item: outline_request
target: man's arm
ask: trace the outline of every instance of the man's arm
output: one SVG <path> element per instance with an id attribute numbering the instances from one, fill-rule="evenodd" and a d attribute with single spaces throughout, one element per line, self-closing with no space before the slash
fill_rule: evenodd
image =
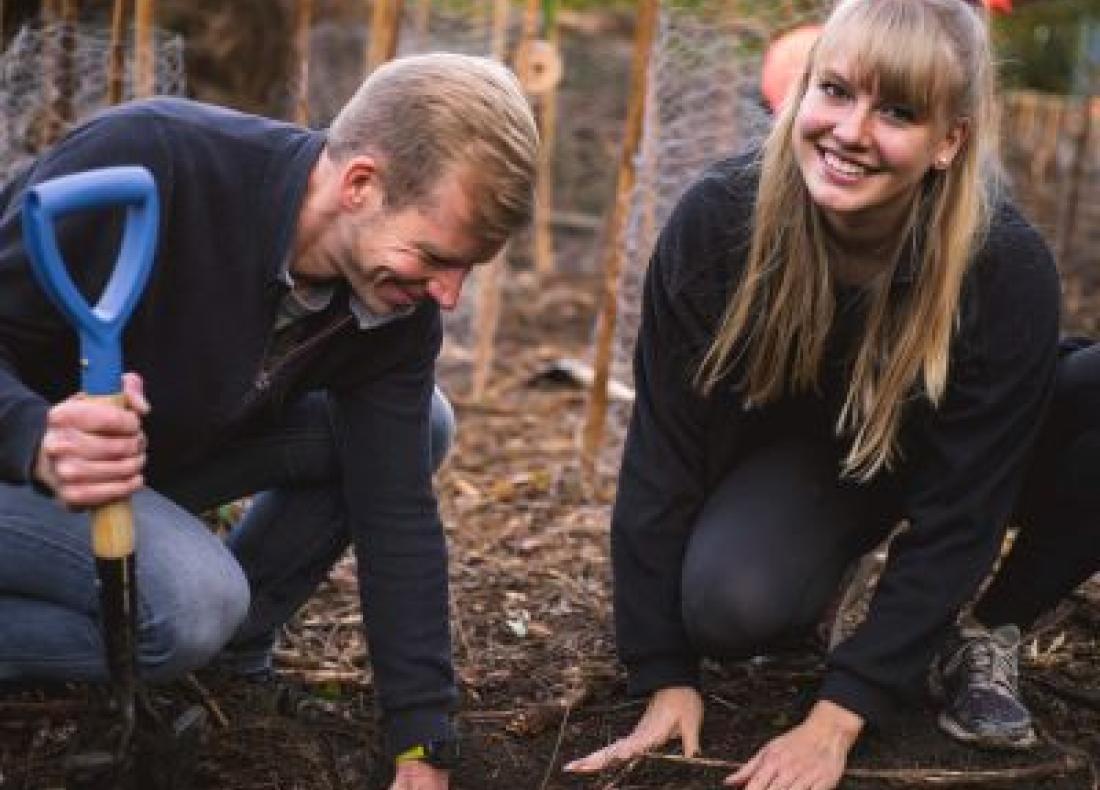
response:
<path id="1" fill-rule="evenodd" d="M 437 309 L 425 304 L 415 314 L 379 331 L 393 334 L 399 360 L 381 376 L 352 388 L 333 390 L 334 429 L 342 465 L 343 485 L 360 571 L 362 605 L 388 752 L 395 755 L 413 746 L 452 738 L 450 712 L 457 699 L 451 653 L 446 544 L 432 487 L 430 456 L 429 413 L 434 381 L 433 368 L 441 337 Z"/>

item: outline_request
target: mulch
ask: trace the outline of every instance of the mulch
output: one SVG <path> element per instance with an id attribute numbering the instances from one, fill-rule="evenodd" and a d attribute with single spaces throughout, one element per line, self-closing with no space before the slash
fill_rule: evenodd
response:
<path id="1" fill-rule="evenodd" d="M 627 732 L 641 713 L 641 702 L 627 698 L 612 642 L 607 527 L 615 480 L 607 474 L 584 478 L 577 467 L 575 442 L 587 397 L 583 388 L 539 375 L 555 359 L 587 355 L 597 283 L 590 275 L 563 275 L 541 285 L 525 274 L 510 279 L 490 392 L 479 404 L 463 398 L 461 372 L 444 381 L 454 395 L 460 424 L 457 447 L 436 481 L 451 547 L 454 648 L 462 696 L 461 724 L 465 755 L 452 786 L 469 790 L 529 788 L 711 788 L 766 740 L 793 725 L 811 702 L 822 672 L 821 655 L 812 653 L 706 667 L 707 710 L 702 759 L 652 756 L 593 778 L 563 775 L 560 765 Z M 286 629 L 276 657 L 280 676 L 311 691 L 308 699 L 280 698 L 207 674 L 153 691 L 166 720 L 189 706 L 200 706 L 209 720 L 204 741 L 188 763 L 193 787 L 223 790 L 329 790 L 386 786 L 390 770 L 379 754 L 366 645 L 362 634 L 353 559 L 343 559 L 309 604 Z M 1041 747 L 1026 753 L 985 752 L 961 747 L 937 732 L 932 710 L 916 710 L 888 735 L 866 737 L 853 756 L 844 788 L 961 787 L 1074 789 L 1095 787 L 1100 750 L 1100 594 L 1086 587 L 1025 651 L 1024 690 L 1044 733 Z M 65 788 L 61 761 L 84 731 L 106 726 L 89 688 L 12 689 L 0 697 L 0 788 Z"/>

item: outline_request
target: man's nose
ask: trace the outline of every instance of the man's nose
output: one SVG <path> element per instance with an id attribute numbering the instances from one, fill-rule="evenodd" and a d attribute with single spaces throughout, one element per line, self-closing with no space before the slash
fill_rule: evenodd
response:
<path id="1" fill-rule="evenodd" d="M 454 267 L 434 274 L 430 279 L 427 286 L 428 295 L 444 310 L 453 310 L 456 306 L 465 280 L 469 273 L 469 268 Z"/>

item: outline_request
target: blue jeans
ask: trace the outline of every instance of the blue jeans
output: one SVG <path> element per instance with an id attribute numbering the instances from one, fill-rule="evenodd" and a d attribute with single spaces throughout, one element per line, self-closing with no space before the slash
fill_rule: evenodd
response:
<path id="1" fill-rule="evenodd" d="M 148 680 L 168 680 L 207 663 L 231 641 L 226 661 L 244 671 L 266 667 L 277 630 L 308 598 L 350 541 L 343 511 L 327 398 L 314 392 L 287 411 L 282 420 L 227 443 L 192 471 L 142 490 L 133 497 L 136 528 L 139 672 Z M 102 681 L 107 678 L 88 514 L 69 512 L 30 486 L 0 483 L 0 680 L 41 679 Z M 205 509 L 258 492 L 250 508 L 223 545 L 196 515 Z M 439 467 L 455 433 L 453 411 L 438 389 L 432 403 L 432 462 Z"/>

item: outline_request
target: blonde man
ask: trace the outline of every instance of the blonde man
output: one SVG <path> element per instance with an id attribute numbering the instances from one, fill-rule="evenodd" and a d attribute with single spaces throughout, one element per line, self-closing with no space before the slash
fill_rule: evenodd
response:
<path id="1" fill-rule="evenodd" d="M 139 669 L 147 679 L 171 678 L 203 664 L 222 651 L 223 663 L 250 674 L 269 672 L 273 638 L 350 543 L 358 553 L 364 616 L 388 752 L 396 761 L 394 789 L 445 789 L 455 749 L 449 712 L 456 698 L 450 651 L 445 544 L 430 481 L 454 430 L 449 406 L 433 385 L 433 365 L 441 339 L 439 310 L 453 308 L 470 269 L 488 261 L 530 215 L 538 133 L 513 75 L 485 58 L 437 54 L 394 61 L 369 77 L 326 134 L 183 100 L 157 99 L 112 109 L 81 126 L 14 180 L 2 197 L 0 239 L 0 545 L 0 678 L 105 679 L 84 510 L 122 496 L 132 495 L 138 517 Z M 70 333 L 33 284 L 20 238 L 18 208 L 26 188 L 52 177 L 100 166 L 143 164 L 156 178 L 161 206 L 160 240 L 150 283 L 124 338 L 127 364 L 125 411 L 76 398 L 76 350 Z M 114 261 L 116 227 L 108 216 L 78 216 L 60 228 L 60 245 L 80 282 L 100 282 Z M 223 547 L 192 514 L 251 493 L 254 503 Z"/>

